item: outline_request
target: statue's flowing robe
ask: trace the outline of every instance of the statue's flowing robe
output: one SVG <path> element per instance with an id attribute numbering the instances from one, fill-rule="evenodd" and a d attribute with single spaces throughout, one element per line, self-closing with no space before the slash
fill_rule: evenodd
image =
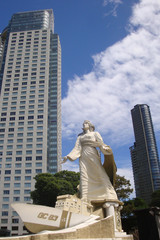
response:
<path id="1" fill-rule="evenodd" d="M 113 157 L 112 151 L 110 147 L 104 144 L 102 138 L 98 132 L 90 132 L 81 135 L 78 137 L 74 148 L 67 156 L 69 160 L 73 161 L 79 158 L 80 174 L 80 190 L 81 198 L 91 200 L 117 200 L 117 196 L 113 187 L 112 183 L 114 183 L 116 168 Z M 98 146 L 105 156 L 104 167 L 102 165 L 100 155 L 96 147 Z M 107 173 L 106 169 L 108 171 L 108 175 Z M 109 162 L 108 159 L 106 159 L 109 158 Z"/>

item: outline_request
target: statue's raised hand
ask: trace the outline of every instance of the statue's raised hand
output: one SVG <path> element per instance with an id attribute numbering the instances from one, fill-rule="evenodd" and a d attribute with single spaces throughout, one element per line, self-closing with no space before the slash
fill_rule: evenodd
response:
<path id="1" fill-rule="evenodd" d="M 62 164 L 66 162 L 68 158 L 66 155 L 64 158 L 63 156 L 63 159 L 61 163 Z"/>

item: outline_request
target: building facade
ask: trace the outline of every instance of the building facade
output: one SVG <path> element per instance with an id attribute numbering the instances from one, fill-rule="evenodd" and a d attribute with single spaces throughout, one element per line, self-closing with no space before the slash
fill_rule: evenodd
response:
<path id="1" fill-rule="evenodd" d="M 136 194 L 136 197 L 139 197 L 143 199 L 148 203 L 150 202 L 151 198 L 151 194 L 155 191 L 160 189 L 160 165 L 157 147 L 153 126 L 150 110 L 148 105 L 144 104 L 138 104 L 131 110 L 135 139 L 135 143 L 130 149 L 133 171 Z"/>
<path id="2" fill-rule="evenodd" d="M 17 13 L 13 15 L 9 23 L 0 36 L 0 87 L 1 91 L 0 96 L 0 205 L 1 213 L 0 228 L 11 230 L 11 235 L 22 235 L 26 232 L 20 219 L 10 206 L 11 202 L 22 202 L 31 203 L 30 195 L 30 191 L 34 190 L 34 177 L 39 173 L 55 173 L 61 169 L 60 165 L 61 157 L 61 47 L 59 37 L 54 31 L 54 18 L 52 9 L 36 11 Z"/>

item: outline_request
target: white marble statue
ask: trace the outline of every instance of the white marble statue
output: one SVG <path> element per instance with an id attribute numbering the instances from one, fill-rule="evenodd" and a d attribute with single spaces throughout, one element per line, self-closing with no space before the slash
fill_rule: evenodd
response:
<path id="1" fill-rule="evenodd" d="M 83 133 L 78 136 L 75 146 L 69 154 L 63 158 L 63 164 L 68 160 L 73 161 L 79 158 L 80 172 L 80 195 L 81 199 L 93 201 L 94 200 L 108 200 L 117 200 L 117 196 L 112 184 L 111 181 L 114 182 L 115 173 L 116 171 L 116 167 L 114 162 L 112 150 L 109 146 L 104 144 L 101 136 L 98 132 L 94 132 L 95 128 L 89 120 L 85 120 L 83 124 Z M 97 146 L 105 156 L 104 164 L 102 166 L 100 155 L 97 149 Z M 109 175 L 106 172 L 108 171 Z"/>

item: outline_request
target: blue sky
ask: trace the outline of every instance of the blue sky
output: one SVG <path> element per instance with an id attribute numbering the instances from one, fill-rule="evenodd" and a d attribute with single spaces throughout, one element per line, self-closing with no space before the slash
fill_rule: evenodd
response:
<path id="1" fill-rule="evenodd" d="M 70 152 L 75 142 L 76 137 L 81 130 L 83 120 L 87 119 L 92 121 L 96 128 L 102 135 L 105 143 L 112 147 L 118 168 L 118 173 L 125 176 L 133 182 L 129 147 L 134 143 L 134 137 L 131 118 L 130 111 L 136 104 L 147 103 L 150 107 L 157 139 L 158 148 L 159 148 L 160 132 L 160 116 L 159 112 L 160 106 L 159 81 L 160 77 L 160 43 L 159 39 L 160 31 L 160 3 L 156 0 L 48 0 L 30 0 L 26 1 L 16 0 L 1 1 L 0 18 L 0 32 L 6 27 L 13 13 L 19 12 L 52 8 L 54 12 L 55 22 L 55 33 L 59 34 L 62 47 L 62 133 L 63 156 Z M 78 160 L 74 163 L 67 162 L 62 169 L 67 169 L 78 170 Z"/>

